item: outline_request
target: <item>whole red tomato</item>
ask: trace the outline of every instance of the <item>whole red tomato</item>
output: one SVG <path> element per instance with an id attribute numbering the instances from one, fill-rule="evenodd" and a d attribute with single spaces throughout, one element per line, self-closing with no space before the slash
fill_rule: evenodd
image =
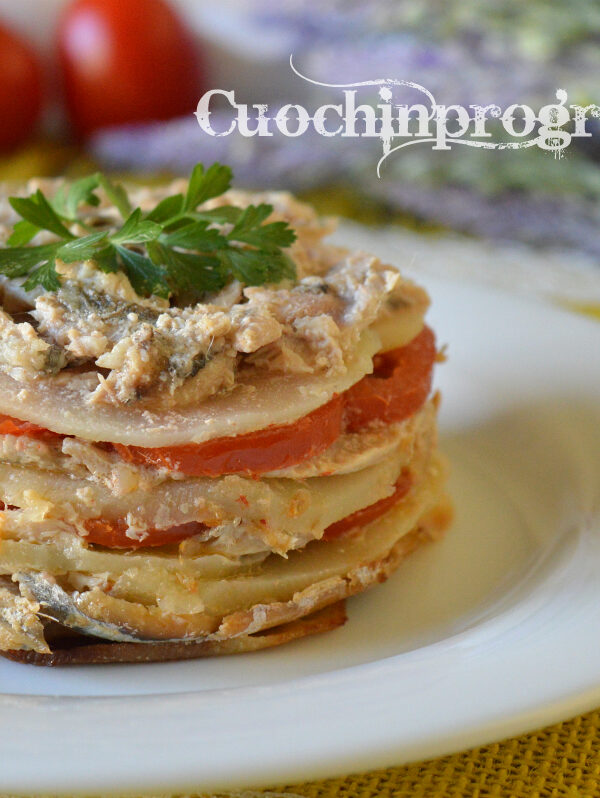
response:
<path id="1" fill-rule="evenodd" d="M 85 137 L 99 128 L 120 124 L 167 119 L 194 111 L 202 91 L 200 80 L 200 66 L 194 43 L 177 14 L 165 0 L 76 0 L 67 6 L 60 20 L 58 31 L 58 51 L 63 74 L 65 98 L 74 134 Z"/>
<path id="2" fill-rule="evenodd" d="M 27 43 L 5 28 L 0 25 L 0 150 L 8 150 L 22 143 L 32 135 L 39 119 L 42 106 L 42 70 L 36 54 Z"/>

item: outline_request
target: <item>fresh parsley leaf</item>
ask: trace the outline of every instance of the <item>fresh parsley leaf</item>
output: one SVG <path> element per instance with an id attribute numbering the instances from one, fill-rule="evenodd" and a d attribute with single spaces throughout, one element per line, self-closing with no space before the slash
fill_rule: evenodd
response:
<path id="1" fill-rule="evenodd" d="M 166 234 L 161 237 L 161 242 L 169 247 L 179 247 L 185 249 L 196 250 L 206 252 L 222 248 L 228 245 L 226 241 L 217 229 L 208 229 L 208 221 L 194 221 L 180 227 L 173 232 Z"/>
<path id="2" fill-rule="evenodd" d="M 173 297 L 179 304 L 188 304 L 221 289 L 234 277 L 249 286 L 295 279 L 295 266 L 284 250 L 296 240 L 295 232 L 284 222 L 265 222 L 274 209 L 268 204 L 251 205 L 244 209 L 227 205 L 209 210 L 197 210 L 204 202 L 223 193 L 231 185 L 231 169 L 216 163 L 206 170 L 199 163 L 192 172 L 187 193 L 166 197 L 148 212 L 132 207 L 124 188 L 100 173 L 77 180 L 69 186 L 63 185 L 49 201 L 39 189 L 30 197 L 10 197 L 11 205 L 22 218 L 15 225 L 4 249 L 0 248 L 0 272 L 12 278 L 26 277 L 25 289 L 41 285 L 48 291 L 58 290 L 60 279 L 55 267 L 55 258 L 70 263 L 92 259 L 103 272 L 124 271 L 139 296 Z M 116 230 L 93 230 L 80 215 L 82 205 L 98 206 L 101 200 L 96 192 L 100 187 L 122 215 L 123 224 Z M 56 235 L 57 241 L 41 246 L 27 246 L 41 229 Z M 89 232 L 76 238 L 65 224 L 77 223 Z"/>
<path id="3" fill-rule="evenodd" d="M 114 246 L 108 245 L 96 252 L 94 256 L 94 261 L 100 270 L 106 273 L 113 273 L 119 271 L 119 262 L 117 257 L 117 253 Z"/>
<path id="4" fill-rule="evenodd" d="M 94 192 L 100 184 L 99 175 L 92 175 L 75 180 L 70 186 L 64 202 L 65 216 L 70 219 L 75 219 L 80 204 L 85 204 L 97 207 L 100 203 L 100 199 Z M 56 207 L 56 195 L 54 206 Z"/>
<path id="5" fill-rule="evenodd" d="M 296 267 L 292 259 L 284 252 L 275 253 L 269 260 L 268 273 L 268 282 L 276 283 L 285 280 L 295 281 L 297 277 Z"/>
<path id="6" fill-rule="evenodd" d="M 219 224 L 235 224 L 243 212 L 243 208 L 225 205 L 217 208 L 190 213 L 189 216 L 195 219 L 208 221 Z"/>
<path id="7" fill-rule="evenodd" d="M 67 217 L 66 203 L 67 189 L 67 185 L 63 183 L 58 188 L 54 194 L 49 200 L 52 207 L 60 217 L 65 218 Z"/>
<path id="8" fill-rule="evenodd" d="M 133 210 L 126 192 L 122 185 L 114 183 L 102 173 L 98 173 L 94 176 L 98 179 L 98 185 L 103 188 L 110 202 L 117 208 L 123 219 L 128 218 Z"/>
<path id="9" fill-rule="evenodd" d="M 279 254 L 267 258 L 263 252 L 247 249 L 231 249 L 220 253 L 222 260 L 226 263 L 229 270 L 239 281 L 247 285 L 259 285 L 281 281 L 283 279 L 295 279 L 296 273 L 294 263 L 286 256 Z"/>
<path id="10" fill-rule="evenodd" d="M 159 224 L 163 224 L 182 213 L 184 202 L 184 198 L 182 194 L 177 194 L 165 198 L 150 212 L 145 215 L 146 219 Z"/>
<path id="11" fill-rule="evenodd" d="M 115 248 L 119 259 L 132 286 L 138 295 L 145 297 L 155 294 L 160 297 L 168 298 L 170 294 L 170 288 L 166 278 L 166 273 L 163 267 L 154 263 L 150 258 L 118 244 Z"/>
<path id="12" fill-rule="evenodd" d="M 208 170 L 204 171 L 204 166 L 200 163 L 194 167 L 191 175 L 184 204 L 184 211 L 193 211 L 201 204 L 214 197 L 219 196 L 230 188 L 232 177 L 232 171 L 228 166 L 224 166 L 218 163 L 212 164 Z"/>
<path id="13" fill-rule="evenodd" d="M 28 244 L 35 235 L 39 232 L 40 228 L 30 222 L 25 220 L 21 220 L 14 225 L 12 234 L 10 236 L 7 240 L 8 247 L 20 247 Z"/>
<path id="14" fill-rule="evenodd" d="M 98 251 L 102 249 L 108 234 L 106 231 L 102 231 L 70 241 L 58 248 L 56 256 L 66 263 L 70 263 L 80 261 L 87 260 L 95 257 Z"/>
<path id="15" fill-rule="evenodd" d="M 47 230 L 54 233 L 62 238 L 71 239 L 75 238 L 64 225 L 39 188 L 36 193 L 31 197 L 27 198 L 17 197 L 10 197 L 9 202 L 13 208 L 22 218 L 41 229 Z"/>
<path id="16" fill-rule="evenodd" d="M 61 284 L 57 273 L 55 269 L 54 259 L 51 259 L 39 266 L 30 273 L 29 277 L 25 282 L 23 287 L 27 291 L 31 291 L 40 284 L 46 291 L 54 292 L 59 289 Z"/>
<path id="17" fill-rule="evenodd" d="M 263 223 L 273 211 L 273 206 L 266 204 L 250 205 L 244 209 L 230 233 L 229 237 L 236 240 L 241 240 L 245 234 L 252 231 Z"/>
<path id="18" fill-rule="evenodd" d="M 273 250 L 290 246 L 296 239 L 296 233 L 284 222 L 274 222 L 265 225 L 263 223 L 273 211 L 273 206 L 266 204 L 256 206 L 250 205 L 244 211 L 229 234 L 227 239 L 246 243 L 261 249 Z"/>
<path id="19" fill-rule="evenodd" d="M 220 254 L 222 261 L 237 280 L 247 285 L 259 285 L 268 282 L 269 272 L 266 261 L 262 254 L 255 250 L 233 249 L 224 251 Z"/>
<path id="20" fill-rule="evenodd" d="M 35 247 L 0 249 L 0 272 L 10 278 L 29 277 L 24 285 L 26 290 L 31 290 L 40 284 L 49 291 L 56 291 L 61 285 L 54 264 L 58 244 L 52 244 Z"/>
<path id="21" fill-rule="evenodd" d="M 142 243 L 156 239 L 162 233 L 162 226 L 152 221 L 142 219 L 142 212 L 140 208 L 136 208 L 126 220 L 123 226 L 118 233 L 112 235 L 111 238 L 112 243 L 117 244 L 127 243 L 132 244 L 137 244 Z"/>
<path id="22" fill-rule="evenodd" d="M 262 225 L 254 231 L 249 231 L 243 239 L 246 243 L 252 244 L 265 250 L 277 250 L 290 247 L 295 242 L 297 237 L 294 231 L 288 226 L 286 222 L 280 221 Z"/>
<path id="23" fill-rule="evenodd" d="M 23 276 L 27 274 L 34 268 L 44 262 L 55 257 L 59 244 L 49 244 L 35 247 L 12 248 L 0 249 L 0 272 L 10 277 Z"/>
<path id="24" fill-rule="evenodd" d="M 163 267 L 166 271 L 172 292 L 182 304 L 189 304 L 199 300 L 207 293 L 216 292 L 225 286 L 228 280 L 218 257 L 176 251 L 157 242 L 151 242 L 148 246 L 148 252 L 154 263 Z"/>

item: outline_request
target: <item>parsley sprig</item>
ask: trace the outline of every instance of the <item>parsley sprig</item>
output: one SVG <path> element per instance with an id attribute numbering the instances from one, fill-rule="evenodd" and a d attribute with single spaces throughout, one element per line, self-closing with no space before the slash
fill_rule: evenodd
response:
<path id="1" fill-rule="evenodd" d="M 5 248 L 0 249 L 0 272 L 11 278 L 25 278 L 24 287 L 28 291 L 40 285 L 49 292 L 59 290 L 61 282 L 55 266 L 57 258 L 68 264 L 91 259 L 104 272 L 124 271 L 138 296 L 174 297 L 178 304 L 189 304 L 222 288 L 235 278 L 247 285 L 258 285 L 296 278 L 295 266 L 284 250 L 295 241 L 296 235 L 286 222 L 264 223 L 274 208 L 268 204 L 250 205 L 244 209 L 229 205 L 203 211 L 200 205 L 230 189 L 232 175 L 229 167 L 215 163 L 207 169 L 200 163 L 193 168 L 186 193 L 167 196 L 148 213 L 132 206 L 125 190 L 100 173 L 78 179 L 48 199 L 40 189 L 28 197 L 10 197 L 8 201 L 21 218 L 14 226 Z M 117 229 L 107 223 L 104 230 L 90 223 L 89 207 L 100 205 L 97 189 L 102 190 L 122 218 L 122 225 Z M 41 229 L 52 233 L 57 240 L 38 246 L 29 243 Z M 73 228 L 84 231 L 83 235 L 73 234 Z"/>

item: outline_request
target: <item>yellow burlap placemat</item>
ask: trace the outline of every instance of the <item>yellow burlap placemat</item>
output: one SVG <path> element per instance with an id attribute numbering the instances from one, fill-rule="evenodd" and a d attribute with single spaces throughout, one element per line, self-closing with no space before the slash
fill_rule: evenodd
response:
<path id="1" fill-rule="evenodd" d="M 591 798 L 600 795 L 600 709 L 536 732 L 437 759 L 347 777 L 275 788 L 278 792 L 289 793 L 310 798 L 439 798 L 525 798 Z"/>

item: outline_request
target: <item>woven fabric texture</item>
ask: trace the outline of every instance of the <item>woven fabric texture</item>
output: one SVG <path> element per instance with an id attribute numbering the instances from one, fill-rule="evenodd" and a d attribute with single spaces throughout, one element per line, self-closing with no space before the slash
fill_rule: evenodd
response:
<path id="1" fill-rule="evenodd" d="M 595 798 L 600 795 L 600 709 L 533 733 L 433 760 L 337 779 L 271 788 L 275 791 L 313 798 L 437 798 L 572 798 Z"/>

